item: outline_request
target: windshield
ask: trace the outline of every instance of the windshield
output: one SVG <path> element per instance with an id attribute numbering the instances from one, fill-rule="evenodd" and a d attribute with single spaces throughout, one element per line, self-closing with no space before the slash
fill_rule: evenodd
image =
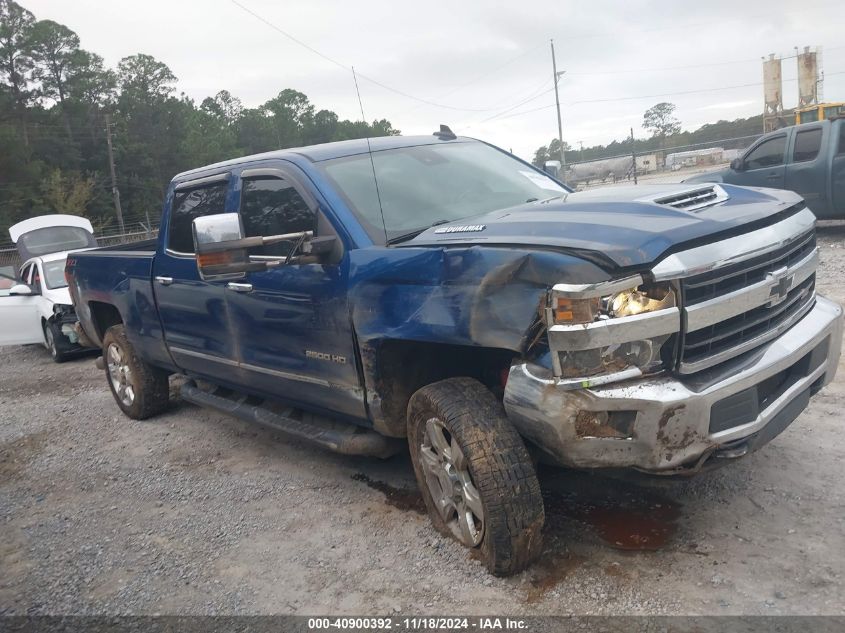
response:
<path id="1" fill-rule="evenodd" d="M 427 228 L 436 223 L 449 222 L 525 203 L 561 195 L 567 191 L 555 181 L 500 150 L 479 142 L 451 142 L 443 144 L 418 146 L 379 151 L 372 154 L 378 185 L 377 195 L 369 154 L 339 158 L 319 163 L 325 172 L 347 199 L 370 235 L 378 243 L 384 243 L 386 230 L 388 240 Z"/>
<path id="2" fill-rule="evenodd" d="M 66 262 L 63 258 L 62 260 L 60 260 L 43 263 L 43 270 L 47 288 L 54 289 L 67 287 L 67 283 L 64 274 Z"/>

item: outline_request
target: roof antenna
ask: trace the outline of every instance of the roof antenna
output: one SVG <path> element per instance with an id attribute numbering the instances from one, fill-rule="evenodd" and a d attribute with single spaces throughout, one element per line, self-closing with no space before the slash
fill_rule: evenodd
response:
<path id="1" fill-rule="evenodd" d="M 457 139 L 457 137 L 448 125 L 440 124 L 439 130 L 433 133 L 433 135 L 441 140 L 453 140 Z"/>
<path id="2" fill-rule="evenodd" d="M 385 234 L 385 242 L 388 242 L 388 237 L 378 182 L 370 143 L 369 134 L 367 134 L 366 139 L 368 149 L 368 153 L 371 165 L 380 213 L 382 218 L 384 234 Z M 363 124 L 368 127 L 367 121 L 365 116 L 359 88 L 357 80 L 357 75 L 353 65 L 351 68 L 362 118 Z"/>

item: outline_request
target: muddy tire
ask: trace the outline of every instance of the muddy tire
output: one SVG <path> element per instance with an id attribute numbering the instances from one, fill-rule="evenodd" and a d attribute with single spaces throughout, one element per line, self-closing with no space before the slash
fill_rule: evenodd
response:
<path id="1" fill-rule="evenodd" d="M 478 549 L 487 567 L 494 575 L 505 576 L 519 572 L 529 566 L 541 552 L 544 508 L 534 465 L 521 438 L 507 418 L 502 406 L 482 384 L 472 378 L 452 378 L 425 386 L 412 395 L 408 408 L 408 440 L 417 481 L 433 524 L 443 534 L 454 538 L 466 546 Z"/>
<path id="2" fill-rule="evenodd" d="M 167 408 L 169 400 L 169 387 L 168 374 L 163 370 L 153 367 L 140 359 L 126 336 L 123 325 L 115 325 L 108 329 L 103 340 L 103 358 L 107 380 L 115 400 L 122 411 L 130 418 L 140 420 L 148 418 L 161 412 Z"/>
<path id="3" fill-rule="evenodd" d="M 50 353 L 55 363 L 63 363 L 70 357 L 66 350 L 65 351 L 63 342 L 65 338 L 61 331 L 61 328 L 54 323 L 44 322 L 43 327 L 45 346 Z"/>

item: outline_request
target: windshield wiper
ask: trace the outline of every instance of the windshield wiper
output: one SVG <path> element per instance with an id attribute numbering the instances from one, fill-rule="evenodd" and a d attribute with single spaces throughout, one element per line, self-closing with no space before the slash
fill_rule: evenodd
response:
<path id="1" fill-rule="evenodd" d="M 431 224 L 430 225 L 396 237 L 391 238 L 386 241 L 386 245 L 391 245 L 412 239 L 432 227 L 448 223 L 452 221 L 448 219 L 440 219 Z"/>
<path id="2" fill-rule="evenodd" d="M 560 194 L 562 195 L 553 196 L 548 198 L 540 199 L 535 197 L 533 198 L 529 198 L 525 203 L 535 203 L 542 204 L 547 203 L 553 200 L 564 198 L 567 194 Z"/>

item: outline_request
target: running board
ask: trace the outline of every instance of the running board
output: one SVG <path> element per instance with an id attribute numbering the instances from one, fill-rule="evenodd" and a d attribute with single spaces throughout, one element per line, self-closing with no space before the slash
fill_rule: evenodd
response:
<path id="1" fill-rule="evenodd" d="M 292 418 L 294 409 L 287 409 L 281 412 L 275 412 L 264 406 L 260 400 L 220 388 L 212 392 L 202 390 L 191 380 L 181 386 L 181 398 L 187 401 L 223 412 L 248 422 L 253 422 L 277 431 L 296 439 L 303 440 L 328 450 L 341 454 L 374 457 L 386 459 L 404 450 L 407 444 L 398 438 L 390 438 L 350 423 L 336 422 L 330 419 L 304 413 L 302 421 Z"/>

